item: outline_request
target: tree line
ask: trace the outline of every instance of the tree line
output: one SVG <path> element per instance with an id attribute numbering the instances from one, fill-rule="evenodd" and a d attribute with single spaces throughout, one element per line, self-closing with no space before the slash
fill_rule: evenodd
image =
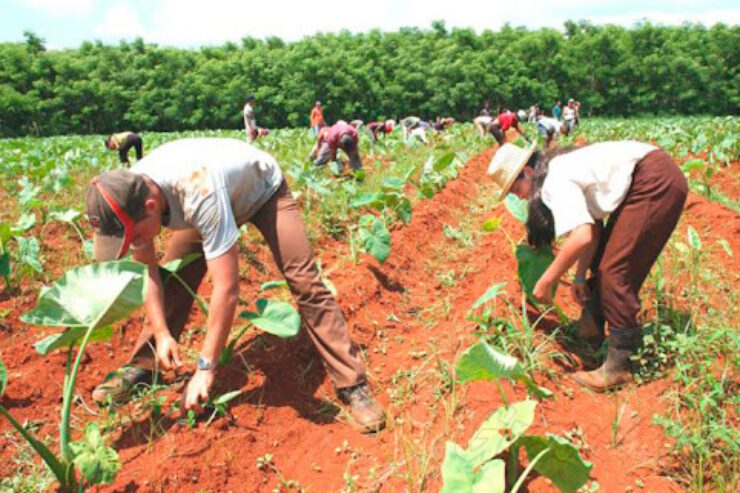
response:
<path id="1" fill-rule="evenodd" d="M 672 27 L 641 23 L 629 28 L 568 21 L 562 30 L 547 28 L 532 30 L 508 25 L 497 31 L 448 28 L 438 20 L 429 29 L 405 28 L 392 32 L 317 34 L 289 44 L 276 37 L 261 39 L 246 37 L 239 42 L 194 50 L 158 46 L 139 39 L 114 45 L 85 41 L 78 49 L 48 50 L 39 36 L 26 31 L 24 43 L 0 43 L 0 136 L 105 133 L 124 129 L 165 131 L 240 127 L 241 109 L 249 92 L 257 97 L 257 120 L 260 127 L 306 126 L 313 101 L 322 100 L 328 121 L 359 118 L 366 121 L 412 114 L 428 118 L 447 114 L 463 121 L 476 115 L 486 99 L 495 107 L 526 108 L 535 103 L 548 110 L 556 100 L 573 97 L 582 102 L 581 114 L 629 116 L 639 114 L 737 114 L 740 107 L 740 26 L 687 24 Z"/>

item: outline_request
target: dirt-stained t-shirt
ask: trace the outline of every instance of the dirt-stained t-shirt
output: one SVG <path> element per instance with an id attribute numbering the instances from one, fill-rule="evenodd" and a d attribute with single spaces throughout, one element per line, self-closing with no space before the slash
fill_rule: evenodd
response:
<path id="1" fill-rule="evenodd" d="M 550 161 L 547 175 L 542 186 L 542 200 L 551 211 L 554 219 L 556 237 L 561 236 L 584 224 L 592 224 L 613 212 L 624 200 L 631 185 L 632 177 L 636 163 L 657 147 L 637 141 L 614 141 L 593 144 L 554 158 Z"/>
<path id="2" fill-rule="evenodd" d="M 205 259 L 213 259 L 228 251 L 238 239 L 238 226 L 248 221 L 255 212 L 268 201 L 281 185 L 283 175 L 275 159 L 270 155 L 239 140 L 220 138 L 193 138 L 175 141 L 159 147 L 135 164 L 130 171 L 146 175 L 162 189 L 169 208 L 169 220 L 166 226 L 172 229 L 196 229 L 202 237 Z"/>

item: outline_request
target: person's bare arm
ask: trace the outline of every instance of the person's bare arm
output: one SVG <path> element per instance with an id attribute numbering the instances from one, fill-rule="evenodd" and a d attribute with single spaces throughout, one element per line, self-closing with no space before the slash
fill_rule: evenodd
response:
<path id="1" fill-rule="evenodd" d="M 598 235 L 595 231 L 597 227 L 593 224 L 584 224 L 577 227 L 571 231 L 554 260 L 538 281 L 533 291 L 534 298 L 538 301 L 543 302 L 552 302 L 552 287 L 569 268 L 579 259 L 592 249 L 595 251 L 595 245 L 598 246 Z"/>

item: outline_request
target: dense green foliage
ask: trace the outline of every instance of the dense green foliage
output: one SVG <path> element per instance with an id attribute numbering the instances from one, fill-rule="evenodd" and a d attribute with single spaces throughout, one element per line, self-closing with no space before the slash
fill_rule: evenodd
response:
<path id="1" fill-rule="evenodd" d="M 0 43 L 0 135 L 102 133 L 123 129 L 171 131 L 188 129 L 237 128 L 241 125 L 241 109 L 248 92 L 256 94 L 258 123 L 266 127 L 306 125 L 311 105 L 316 98 L 325 102 L 327 120 L 358 118 L 366 120 L 417 114 L 427 118 L 446 113 L 462 120 L 477 114 L 484 100 L 515 108 L 537 103 L 548 110 L 556 99 L 575 97 L 583 103 L 582 114 L 631 115 L 637 113 L 736 114 L 740 106 L 740 25 L 661 27 L 646 23 L 630 28 L 567 22 L 564 30 L 512 28 L 476 33 L 471 29 L 446 29 L 443 22 L 435 22 L 430 30 L 407 28 L 394 32 L 320 34 L 289 44 L 275 37 L 262 40 L 246 37 L 237 43 L 191 50 L 160 47 L 138 40 L 109 47 L 99 42 L 84 42 L 79 49 L 46 50 L 40 37 L 27 32 L 25 43 Z"/>

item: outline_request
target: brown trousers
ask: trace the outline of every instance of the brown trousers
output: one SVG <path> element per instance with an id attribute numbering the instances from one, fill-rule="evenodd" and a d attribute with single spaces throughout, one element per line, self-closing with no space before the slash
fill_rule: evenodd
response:
<path id="1" fill-rule="evenodd" d="M 315 262 L 312 249 L 308 241 L 299 208 L 293 199 L 287 184 L 284 180 L 277 192 L 249 221 L 259 230 L 269 247 L 276 263 L 297 302 L 303 322 L 324 363 L 327 372 L 337 388 L 349 387 L 366 381 L 364 366 L 356 348 L 351 342 L 345 320 L 338 304 L 323 282 Z M 164 288 L 164 304 L 166 320 L 170 331 L 176 340 L 182 332 L 194 300 L 179 282 L 167 282 Z M 174 232 L 169 242 L 162 263 L 181 258 L 193 252 L 202 252 L 202 241 L 196 230 L 180 230 Z M 145 331 L 140 336 L 129 365 L 153 370 L 155 357 L 152 351 L 153 341 L 149 333 Z M 193 290 L 197 290 L 206 272 L 206 261 L 202 257 L 180 270 L 178 274 Z"/>
<path id="2" fill-rule="evenodd" d="M 630 188 L 623 202 L 610 216 L 607 224 L 601 233 L 600 244 L 591 266 L 592 278 L 588 280 L 592 293 L 592 301 L 590 305 L 596 317 L 609 322 L 610 331 L 640 326 L 638 318 L 640 307 L 639 291 L 649 272 L 672 233 L 681 215 L 688 191 L 686 179 L 672 158 L 662 150 L 656 150 L 649 153 L 636 164 Z"/>

